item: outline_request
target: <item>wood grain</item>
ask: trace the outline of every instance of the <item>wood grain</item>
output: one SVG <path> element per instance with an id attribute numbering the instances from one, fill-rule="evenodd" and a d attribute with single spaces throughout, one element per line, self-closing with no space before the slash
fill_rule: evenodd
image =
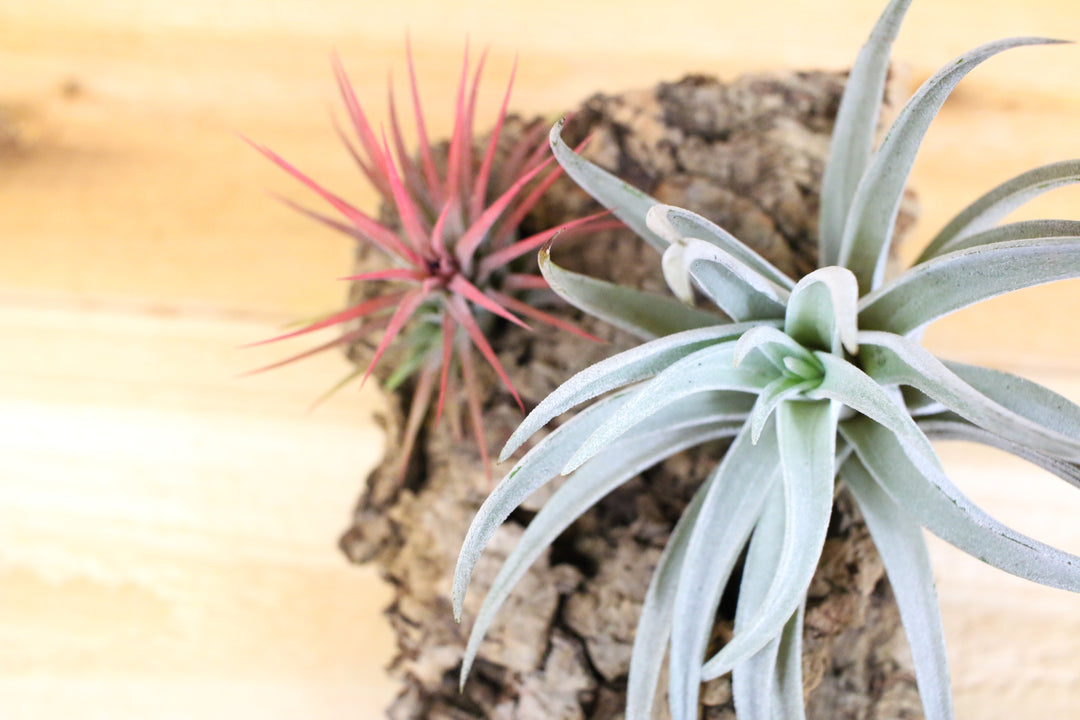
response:
<path id="1" fill-rule="evenodd" d="M 405 28 L 411 34 L 433 133 L 444 134 L 464 40 L 491 48 L 481 115 L 493 113 L 515 53 L 521 54 L 513 107 L 554 116 L 595 90 L 621 90 L 695 72 L 732 74 L 775 67 L 845 67 L 867 32 L 879 4 L 853 0 L 759 3 L 674 2 L 661 8 L 624 2 L 346 1 L 0 0 L 0 449 L 0 716 L 7 718 L 378 717 L 391 692 L 380 671 L 392 652 L 378 613 L 388 595 L 370 572 L 345 565 L 333 545 L 366 470 L 378 459 L 383 440 L 372 418 L 378 395 L 346 391 L 312 414 L 306 407 L 347 368 L 333 356 L 242 380 L 240 373 L 284 356 L 286 348 L 237 349 L 272 334 L 285 321 L 339 304 L 352 248 L 281 206 L 269 193 L 311 201 L 238 137 L 268 144 L 347 197 L 369 207 L 372 200 L 335 138 L 328 118 L 335 99 L 327 60 L 336 47 L 374 118 L 384 118 L 386 72 L 393 66 L 401 90 Z M 1038 164 L 1079 155 L 1080 49 L 1061 47 L 1017 50 L 973 73 L 935 123 L 914 172 L 924 214 L 909 255 L 961 206 L 995 183 Z M 1080 701 L 1080 600 L 1007 578 L 935 542 L 960 718 L 1071 717 Z M 1076 314 L 1080 285 L 1070 282 L 1017 294 L 935 325 L 927 340 L 941 354 L 1024 370 L 1080 401 Z M 913 7 L 895 53 L 915 83 L 957 54 L 985 40 L 1024 33 L 1080 38 L 1080 8 L 1070 0 L 1000 1 L 924 0 Z M 957 446 L 943 448 L 947 464 L 974 499 L 1024 530 L 1079 553 L 1077 495 L 1006 458 Z M 1025 216 L 1077 217 L 1078 192 L 1057 191 L 1024 210 Z"/>

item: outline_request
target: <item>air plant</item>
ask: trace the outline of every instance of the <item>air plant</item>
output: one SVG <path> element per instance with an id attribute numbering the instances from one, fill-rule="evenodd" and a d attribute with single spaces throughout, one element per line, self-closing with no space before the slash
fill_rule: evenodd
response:
<path id="1" fill-rule="evenodd" d="M 389 392 L 415 374 L 415 387 L 400 449 L 403 473 L 437 386 L 436 423 L 449 405 L 454 427 L 461 428 L 457 399 L 463 391 L 468 416 L 485 468 L 490 467 L 481 414 L 482 391 L 477 376 L 474 348 L 493 369 L 520 406 L 524 408 L 488 338 L 496 317 L 527 328 L 524 317 L 589 338 L 588 333 L 530 303 L 548 283 L 521 261 L 558 235 L 563 237 L 615 224 L 601 212 L 520 238 L 520 223 L 562 173 L 547 151 L 544 125 L 522 133 L 496 165 L 516 64 L 485 147 L 475 148 L 474 116 L 486 53 L 480 58 L 470 80 L 467 49 L 457 90 L 453 128 L 444 161 L 438 161 L 429 141 L 410 47 L 407 53 L 409 81 L 419 150 L 416 158 L 408 152 L 391 91 L 389 96 L 390 134 L 374 131 L 337 56 L 332 66 L 355 140 L 336 124 L 337 132 L 357 166 L 396 218 L 384 223 L 328 190 L 269 148 L 250 144 L 328 203 L 341 217 L 329 217 L 285 200 L 290 207 L 384 254 L 387 267 L 343 278 L 358 283 L 382 283 L 353 305 L 263 343 L 281 341 L 336 326 L 343 329 L 337 338 L 263 369 L 274 368 L 331 348 L 381 335 L 362 377 L 366 380 L 391 345 L 404 344 L 400 362 L 383 382 Z M 337 386 L 360 374 L 359 369 Z"/>
<path id="2" fill-rule="evenodd" d="M 716 439 L 732 440 L 724 458 L 699 488 L 675 528 L 648 587 L 633 647 L 628 683 L 628 720 L 649 718 L 666 653 L 669 667 L 668 703 L 674 720 L 697 717 L 700 683 L 731 672 L 736 710 L 742 720 L 804 717 L 800 648 L 806 594 L 825 542 L 837 480 L 851 489 L 884 561 L 910 645 L 926 718 L 944 720 L 953 716 L 945 643 L 922 526 L 987 564 L 1052 587 L 1080 592 L 1080 559 L 1008 528 L 975 505 L 947 477 L 929 441 L 952 437 L 1002 448 L 1080 487 L 1080 407 L 1040 385 L 1006 372 L 936 359 L 919 344 L 921 330 L 938 318 L 993 296 L 1033 285 L 1080 276 L 1080 223 L 1056 219 L 998 224 L 1021 203 L 1051 188 L 1080 180 L 1080 160 L 1052 164 L 1018 176 L 979 198 L 948 223 L 911 267 L 891 280 L 884 271 L 903 189 L 926 129 L 955 85 L 983 60 L 1011 48 L 1057 41 L 1017 37 L 984 45 L 952 61 L 917 90 L 876 150 L 871 151 L 891 46 L 910 0 L 891 0 L 855 63 L 840 106 L 822 186 L 819 269 L 796 282 L 715 224 L 686 210 L 661 204 L 578 156 L 560 140 L 561 123 L 550 134 L 557 159 L 575 180 L 661 253 L 664 274 L 675 296 L 688 303 L 702 293 L 728 317 L 707 322 L 663 301 L 572 273 L 541 254 L 542 273 L 567 300 L 593 312 L 621 315 L 625 327 L 634 328 L 640 308 L 653 308 L 650 323 L 636 326 L 644 343 L 578 372 L 539 404 L 507 441 L 503 459 L 549 421 L 584 402 L 595 401 L 541 440 L 514 467 L 482 505 L 462 545 L 452 596 L 458 618 L 473 569 L 495 530 L 528 495 L 557 476 L 566 476 L 507 557 L 474 621 L 463 664 L 462 683 L 497 610 L 526 569 L 565 528 L 606 494 L 645 468 L 686 448 Z M 713 655 L 707 655 L 719 600 L 745 548 L 733 638 Z"/>

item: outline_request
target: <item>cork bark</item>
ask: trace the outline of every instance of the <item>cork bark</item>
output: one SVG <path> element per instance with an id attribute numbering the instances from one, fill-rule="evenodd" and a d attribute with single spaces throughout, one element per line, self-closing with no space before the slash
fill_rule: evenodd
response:
<path id="1" fill-rule="evenodd" d="M 530 499 L 495 536 L 474 575 L 462 625 L 454 623 L 448 596 L 452 571 L 465 530 L 491 486 L 472 443 L 456 441 L 445 427 L 427 426 L 403 481 L 395 471 L 398 459 L 393 451 L 371 476 L 341 546 L 353 562 L 375 562 L 396 593 L 386 615 L 398 638 L 398 653 L 389 669 L 402 691 L 387 713 L 393 719 L 603 720 L 622 716 L 631 644 L 645 589 L 673 526 L 693 492 L 724 451 L 722 443 L 682 454 L 632 480 L 580 519 L 541 557 L 517 588 L 489 632 L 464 692 L 457 692 L 458 670 L 470 623 L 499 567 L 550 490 Z M 667 203 L 689 208 L 714 220 L 796 278 L 816 267 L 816 231 L 820 177 L 844 77 L 832 72 L 749 75 L 728 83 L 701 76 L 621 95 L 595 95 L 575 111 L 563 135 L 571 142 L 592 136 L 584 155 Z M 918 718 L 921 708 L 897 611 L 880 561 L 854 504 L 841 488 L 821 563 L 808 595 L 803 666 L 809 718 L 835 720 Z M 598 344 L 538 325 L 531 333 L 505 323 L 492 328 L 492 341 L 528 409 L 579 369 L 637 343 L 627 336 L 564 306 L 554 308 L 609 343 Z M 562 266 L 663 293 L 656 252 L 623 229 L 554 249 L 553 256 Z M 577 217 L 594 209 L 589 198 L 569 181 L 558 183 L 525 223 L 534 230 Z M 486 375 L 485 419 L 489 447 L 497 450 L 521 420 L 521 414 L 492 373 Z M 729 679 L 721 678 L 704 687 L 702 716 L 711 720 L 734 718 Z M 391 398 L 385 420 L 391 439 L 399 435 L 409 387 Z M 717 643 L 730 636 L 735 597 L 724 597 L 716 630 Z M 913 203 L 908 196 L 899 223 L 901 232 L 913 222 Z M 507 131 L 520 132 L 533 123 L 516 118 Z M 363 363 L 371 349 L 357 345 L 352 358 Z M 659 702 L 657 717 L 667 717 L 666 704 Z"/>

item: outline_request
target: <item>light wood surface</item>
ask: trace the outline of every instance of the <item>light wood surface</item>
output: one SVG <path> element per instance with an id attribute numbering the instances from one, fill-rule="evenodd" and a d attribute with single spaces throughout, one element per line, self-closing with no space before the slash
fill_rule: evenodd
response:
<path id="1" fill-rule="evenodd" d="M 330 355 L 270 374 L 239 378 L 241 373 L 282 356 L 289 348 L 238 349 L 272 334 L 287 320 L 339 304 L 352 248 L 279 205 L 267 191 L 310 200 L 239 139 L 240 134 L 271 146 L 359 203 L 372 201 L 329 128 L 335 98 L 327 58 L 336 47 L 375 118 L 384 117 L 386 70 L 403 77 L 403 37 L 411 33 L 433 133 L 443 132 L 464 38 L 492 49 L 481 113 L 492 113 L 515 53 L 521 56 L 513 106 L 554 116 L 594 91 L 632 88 L 695 71 L 731 76 L 750 69 L 847 66 L 880 8 L 864 0 L 754 3 L 675 2 L 656 7 L 626 2 L 348 1 L 0 0 L 0 556 L 0 718 L 378 717 L 392 690 L 381 676 L 392 646 L 378 612 L 390 596 L 371 570 L 346 566 L 333 544 L 384 441 L 371 417 L 378 393 L 345 391 L 312 413 L 307 406 L 347 369 L 343 360 Z M 935 541 L 934 548 L 960 718 L 1073 717 L 1080 706 L 1080 598 L 1013 580 Z M 974 72 L 934 125 L 914 174 L 924 209 L 913 250 L 960 207 L 990 186 L 1037 164 L 1080 155 L 1080 48 L 1018 49 Z M 990 303 L 932 327 L 927 342 L 942 355 L 1018 369 L 1080 401 L 1078 283 L 1061 283 Z M 895 53 L 917 82 L 953 56 L 983 41 L 1020 33 L 1080 38 L 1080 8 L 1072 1 L 980 2 L 917 0 Z M 1078 494 L 1001 455 L 946 445 L 942 455 L 964 489 L 992 512 L 1034 535 L 1080 554 Z M 1024 210 L 1026 216 L 1080 217 L 1080 192 L 1058 191 Z"/>

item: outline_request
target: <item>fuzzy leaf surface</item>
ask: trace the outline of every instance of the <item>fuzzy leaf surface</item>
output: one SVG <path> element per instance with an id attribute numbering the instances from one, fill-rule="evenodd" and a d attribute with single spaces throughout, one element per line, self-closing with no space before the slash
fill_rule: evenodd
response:
<path id="1" fill-rule="evenodd" d="M 846 440 L 852 444 L 859 459 L 874 479 L 894 501 L 912 515 L 922 526 L 967 553 L 1004 571 L 1049 586 L 1080 593 L 1080 558 L 1035 540 L 1004 525 L 990 516 L 973 503 L 947 478 L 936 459 L 911 446 L 884 427 L 863 417 L 842 422 L 840 428 Z"/>
<path id="2" fill-rule="evenodd" d="M 550 288 L 571 305 L 643 340 L 650 340 L 685 330 L 712 326 L 725 322 L 725 318 L 716 313 L 691 308 L 669 297 L 648 293 L 567 270 L 553 262 L 547 249 L 539 252 L 539 267 Z"/>
<path id="3" fill-rule="evenodd" d="M 785 527 L 777 571 L 765 596 L 746 625 L 712 658 L 707 661 L 701 671 L 702 678 L 707 680 L 725 674 L 760 650 L 781 633 L 784 626 L 803 601 L 820 557 L 831 515 L 834 480 L 836 420 L 831 401 L 792 401 L 783 402 L 777 410 L 777 436 L 784 491 Z"/>
<path id="4" fill-rule="evenodd" d="M 733 341 L 756 324 L 730 324 L 685 331 L 661 338 L 623 352 L 599 362 L 577 373 L 545 398 L 523 421 L 507 441 L 499 459 L 504 460 L 520 447 L 525 441 L 552 419 L 572 408 L 611 390 L 652 377 L 687 356 L 715 344 Z"/>
<path id="5" fill-rule="evenodd" d="M 914 387 L 976 425 L 1041 452 L 1075 462 L 1080 462 L 1080 425 L 1073 427 L 1071 436 L 1060 433 L 1026 418 L 997 403 L 968 384 L 920 345 L 909 339 L 890 333 L 867 331 L 859 334 L 864 349 L 860 356 L 864 370 L 881 385 L 902 384 Z"/>
<path id="6" fill-rule="evenodd" d="M 857 459 L 850 459 L 841 467 L 841 475 L 857 502 L 881 556 L 900 611 L 901 618 L 913 657 L 919 691 L 927 720 L 952 720 L 953 713 L 949 671 L 944 634 L 929 555 L 919 524 L 881 488 Z"/>
<path id="7" fill-rule="evenodd" d="M 471 631 L 462 666 L 461 681 L 463 685 L 485 634 L 514 586 L 525 574 L 530 566 L 563 531 L 604 496 L 645 469 L 680 451 L 701 443 L 735 435 L 742 423 L 722 421 L 685 428 L 665 428 L 612 445 L 570 477 L 551 497 L 529 525 L 515 548 L 507 558 L 487 594 Z"/>
<path id="8" fill-rule="evenodd" d="M 853 197 L 870 160 L 888 71 L 891 49 L 911 0 L 892 0 L 880 17 L 852 67 L 840 102 L 821 186 L 821 208 L 819 222 L 819 253 L 822 267 L 837 265 L 846 221 Z"/>
<path id="9" fill-rule="evenodd" d="M 711 632 L 718 602 L 738 558 L 757 521 L 766 498 L 780 473 L 775 421 L 771 421 L 757 444 L 752 443 L 748 427 L 742 428 L 718 467 L 703 502 L 699 517 L 693 527 L 676 588 L 669 658 L 669 704 L 673 720 L 693 720 L 697 714 L 702 664 Z"/>
<path id="10" fill-rule="evenodd" d="M 990 298 L 1024 288 L 1080 276 L 1080 236 L 1003 242 L 961 250 L 938 257 L 914 268 L 862 299 L 859 316 L 860 328 L 889 331 L 899 334 L 910 334 L 951 313 Z"/>
<path id="11" fill-rule="evenodd" d="M 959 81 L 978 65 L 992 56 L 1009 49 L 1026 45 L 1051 44 L 1059 41 L 1042 38 L 1018 37 L 985 44 L 959 57 L 940 70 L 919 89 L 900 113 L 877 151 L 856 190 L 845 225 L 838 263 L 854 271 L 863 294 L 880 285 L 904 188 L 919 147 L 931 122 Z"/>
<path id="12" fill-rule="evenodd" d="M 668 243 L 647 227 L 645 220 L 648 210 L 653 206 L 659 204 L 657 200 L 582 157 L 567 145 L 561 138 L 561 132 L 566 120 L 560 120 L 551 129 L 549 138 L 553 154 L 568 176 L 602 205 L 612 211 L 614 215 L 659 252 L 663 252 Z"/>
<path id="13" fill-rule="evenodd" d="M 982 196 L 954 217 L 938 234 L 916 260 L 917 265 L 949 251 L 952 247 L 964 238 L 990 229 L 1012 212 L 1030 200 L 1048 191 L 1080 181 L 1080 161 L 1075 159 L 1048 164 L 1023 173 L 1001 184 Z"/>

